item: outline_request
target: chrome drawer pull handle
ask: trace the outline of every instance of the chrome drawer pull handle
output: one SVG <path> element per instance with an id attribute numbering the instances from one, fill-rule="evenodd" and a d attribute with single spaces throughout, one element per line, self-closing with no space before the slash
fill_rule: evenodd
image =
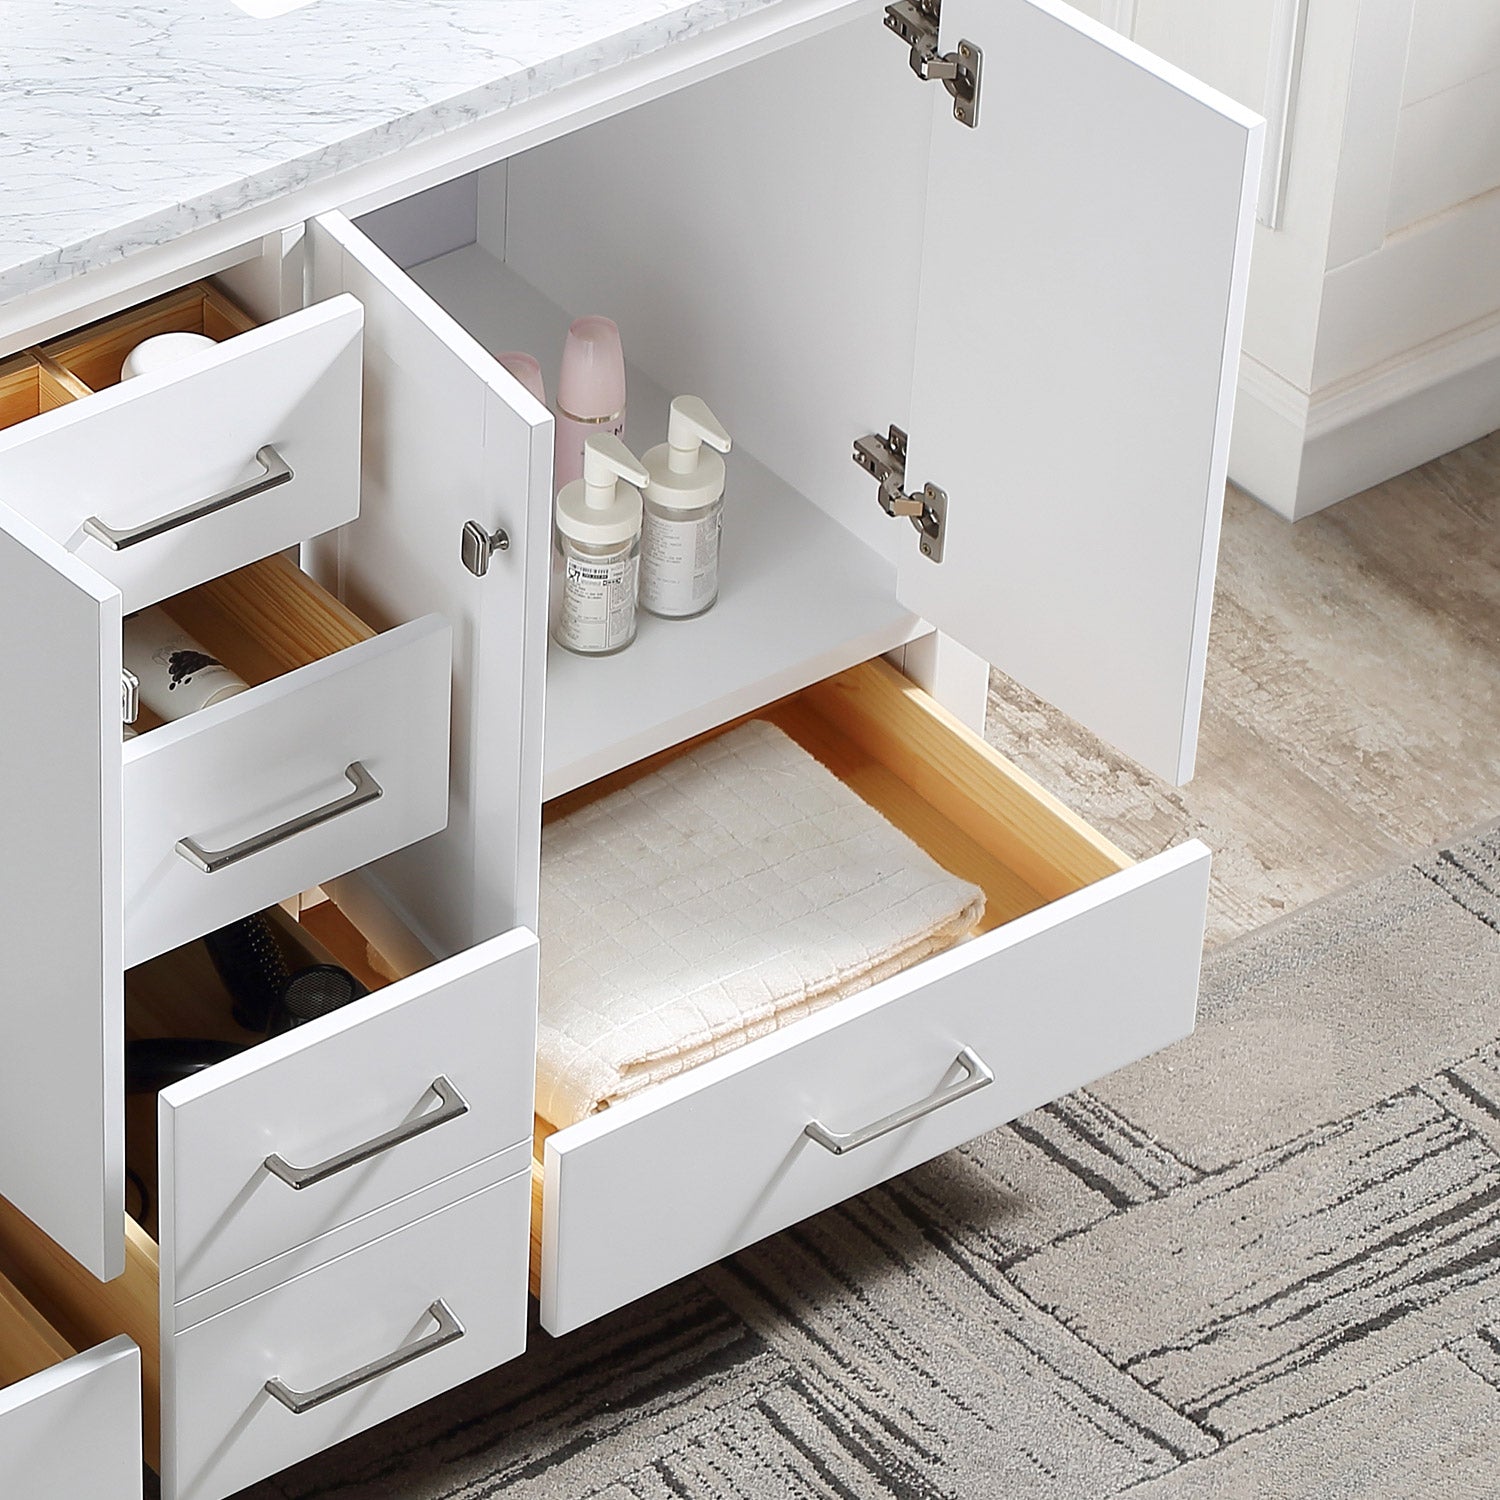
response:
<path id="1" fill-rule="evenodd" d="M 346 1375 L 306 1392 L 296 1391 L 274 1376 L 265 1382 L 264 1389 L 294 1414 L 302 1414 L 384 1375 L 463 1337 L 466 1331 L 444 1300 L 440 1298 L 430 1305 L 426 1313 L 439 1325 L 432 1333 Z"/>
<path id="2" fill-rule="evenodd" d="M 255 459 L 264 471 L 257 478 L 234 485 L 208 498 L 134 528 L 118 530 L 109 526 L 96 515 L 83 521 L 84 533 L 114 551 L 122 550 L 160 535 L 291 481 L 295 474 L 272 445 L 265 445 L 256 452 Z"/>
<path id="3" fill-rule="evenodd" d="M 458 1090 L 446 1076 L 439 1075 L 429 1087 L 440 1101 L 440 1108 L 409 1121 L 368 1141 L 311 1166 L 295 1167 L 277 1153 L 264 1159 L 266 1169 L 294 1189 L 299 1190 L 313 1185 L 467 1113 L 469 1106 Z"/>
<path id="4" fill-rule="evenodd" d="M 383 795 L 383 789 L 358 760 L 346 766 L 344 774 L 353 787 L 352 791 L 321 807 L 299 815 L 269 830 L 222 850 L 208 850 L 192 838 L 184 838 L 175 845 L 176 852 L 201 871 L 212 874 L 378 799 Z"/>
<path id="5" fill-rule="evenodd" d="M 957 1055 L 956 1064 L 966 1072 L 964 1079 L 940 1090 L 859 1130 L 844 1134 L 832 1132 L 818 1120 L 806 1124 L 804 1133 L 834 1155 L 842 1155 L 934 1112 L 993 1083 L 994 1074 L 975 1052 L 966 1046 Z"/>

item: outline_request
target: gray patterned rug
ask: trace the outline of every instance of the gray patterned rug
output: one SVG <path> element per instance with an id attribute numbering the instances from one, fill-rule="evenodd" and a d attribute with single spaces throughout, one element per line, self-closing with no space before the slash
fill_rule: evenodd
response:
<path id="1" fill-rule="evenodd" d="M 250 1491 L 246 1500 L 553 1500 L 803 1496 L 1089 1500 L 1130 1490 L 1135 1497 L 1357 1497 L 1361 1500 L 1500 1497 L 1500 824 L 1280 921 L 1207 957 L 1199 1031 L 1186 1042 L 563 1340 L 539 1334 L 525 1358 Z"/>

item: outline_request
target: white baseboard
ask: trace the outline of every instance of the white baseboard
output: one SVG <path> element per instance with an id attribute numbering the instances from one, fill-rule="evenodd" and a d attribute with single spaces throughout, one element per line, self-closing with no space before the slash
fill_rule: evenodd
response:
<path id="1" fill-rule="evenodd" d="M 1242 362 L 1229 464 L 1231 480 L 1289 520 L 1306 516 L 1500 428 L 1500 313 L 1310 395 L 1247 356 Z"/>

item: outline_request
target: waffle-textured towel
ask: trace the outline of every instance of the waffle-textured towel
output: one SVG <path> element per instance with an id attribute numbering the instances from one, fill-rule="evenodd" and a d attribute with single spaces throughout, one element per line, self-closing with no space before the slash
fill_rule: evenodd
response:
<path id="1" fill-rule="evenodd" d="M 665 768 L 548 826 L 542 841 L 541 927 L 543 932 L 537 1113 L 559 1128 L 874 983 L 964 937 L 984 913 L 983 890 L 948 873 L 772 724 L 755 720 L 678 757 Z"/>

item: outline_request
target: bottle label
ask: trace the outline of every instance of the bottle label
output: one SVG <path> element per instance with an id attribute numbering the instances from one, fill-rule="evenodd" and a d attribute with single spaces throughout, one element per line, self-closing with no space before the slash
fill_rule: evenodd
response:
<path id="1" fill-rule="evenodd" d="M 238 679 L 218 660 L 205 652 L 188 637 L 180 637 L 153 650 L 151 658 L 163 671 L 167 691 L 171 693 L 211 684 L 206 688 L 210 693 L 217 687 Z"/>
<path id="2" fill-rule="evenodd" d="M 562 607 L 556 635 L 560 643 L 576 651 L 599 653 L 615 650 L 629 642 L 634 631 L 638 560 L 634 555 L 611 559 L 569 557 L 565 561 Z"/>
<path id="3" fill-rule="evenodd" d="M 717 593 L 722 514 L 720 507 L 711 515 L 697 520 L 675 521 L 648 512 L 644 520 L 641 553 L 641 605 L 661 616 L 691 616 L 706 608 Z"/>

